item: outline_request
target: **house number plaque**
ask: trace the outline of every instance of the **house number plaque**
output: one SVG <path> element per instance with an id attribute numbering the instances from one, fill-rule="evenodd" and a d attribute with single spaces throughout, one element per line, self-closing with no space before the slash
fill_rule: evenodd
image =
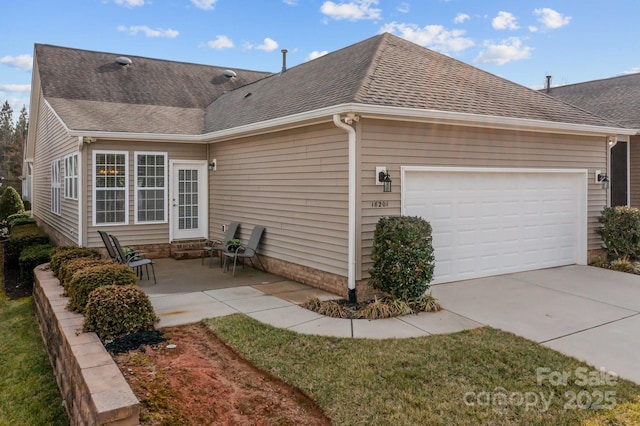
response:
<path id="1" fill-rule="evenodd" d="M 388 201 L 372 201 L 371 206 L 371 207 L 375 208 L 379 208 L 388 207 Z"/>

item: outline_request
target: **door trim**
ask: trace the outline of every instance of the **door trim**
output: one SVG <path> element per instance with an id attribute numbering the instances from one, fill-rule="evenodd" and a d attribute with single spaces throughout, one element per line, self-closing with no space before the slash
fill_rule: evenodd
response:
<path id="1" fill-rule="evenodd" d="M 208 192 L 208 186 L 209 182 L 207 170 L 207 160 L 179 160 L 169 160 L 169 242 L 175 241 L 174 234 L 174 223 L 175 217 L 173 205 L 173 197 L 176 192 L 175 183 L 174 179 L 177 167 L 184 166 L 198 168 L 202 173 L 203 178 L 199 190 L 203 193 L 201 194 L 203 202 L 200 205 L 199 213 L 204 220 L 201 238 L 207 238 L 208 234 L 209 218 L 208 214 L 209 210 Z"/>

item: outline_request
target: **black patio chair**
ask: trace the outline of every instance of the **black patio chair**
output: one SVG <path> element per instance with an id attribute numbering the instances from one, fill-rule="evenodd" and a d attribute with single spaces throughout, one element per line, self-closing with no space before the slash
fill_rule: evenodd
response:
<path id="1" fill-rule="evenodd" d="M 118 254 L 117 254 L 115 249 L 109 236 L 106 232 L 98 230 L 99 231 L 97 231 L 102 239 L 109 257 L 114 260 L 118 260 L 119 262 Z"/>
<path id="2" fill-rule="evenodd" d="M 111 234 L 109 236 L 111 239 L 120 263 L 125 264 L 132 268 L 136 271 L 136 275 L 142 278 L 142 267 L 146 267 L 147 279 L 149 279 L 149 266 L 150 264 L 153 274 L 154 280 L 154 284 L 156 284 L 156 279 L 153 259 L 141 258 L 138 252 L 134 252 L 128 255 L 124 251 L 117 237 Z"/>
<path id="3" fill-rule="evenodd" d="M 223 253 L 225 257 L 224 263 L 225 265 L 225 271 L 228 270 L 228 260 L 233 258 L 233 271 L 232 276 L 235 276 L 236 265 L 238 259 L 242 259 L 242 263 L 244 268 L 244 259 L 249 259 L 253 267 L 255 268 L 252 258 L 256 257 L 263 271 L 264 269 L 260 259 L 257 255 L 257 248 L 265 230 L 265 226 L 255 226 L 250 237 L 248 244 L 245 246 L 240 246 L 234 250 L 225 250 Z"/>
<path id="4" fill-rule="evenodd" d="M 201 265 L 203 264 L 205 255 L 208 251 L 209 261 L 209 267 L 211 267 L 212 259 L 214 252 L 220 256 L 220 266 L 223 267 L 223 257 L 219 254 L 226 250 L 226 243 L 230 240 L 234 239 L 239 227 L 239 223 L 231 222 L 228 226 L 227 231 L 224 238 L 224 241 L 207 239 L 202 249 Z"/>

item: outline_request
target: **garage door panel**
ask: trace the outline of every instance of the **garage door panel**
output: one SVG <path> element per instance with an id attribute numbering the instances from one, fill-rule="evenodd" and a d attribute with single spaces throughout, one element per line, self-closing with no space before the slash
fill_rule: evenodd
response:
<path id="1" fill-rule="evenodd" d="M 436 260 L 434 283 L 451 281 L 576 263 L 579 258 L 581 223 L 586 211 L 582 211 L 581 197 L 585 193 L 583 172 L 572 173 L 498 172 L 426 171 L 416 171 L 406 172 L 404 184 L 403 214 L 423 217 L 431 223 L 433 230 L 433 242 Z"/>

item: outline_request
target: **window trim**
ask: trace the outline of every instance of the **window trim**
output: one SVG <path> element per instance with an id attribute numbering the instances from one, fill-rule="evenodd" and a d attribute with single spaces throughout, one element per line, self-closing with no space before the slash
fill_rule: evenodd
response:
<path id="1" fill-rule="evenodd" d="M 129 151 L 105 150 L 96 150 L 92 152 L 92 167 L 91 171 L 92 181 L 92 220 L 93 226 L 114 226 L 129 225 L 129 177 L 130 172 L 129 169 Z M 95 173 L 96 165 L 96 159 L 97 155 L 105 154 L 124 155 L 124 164 L 126 172 L 124 190 L 125 195 L 124 218 L 124 222 L 102 223 L 97 223 L 96 216 L 96 207 L 97 199 L 96 194 L 98 190 L 96 184 L 96 179 L 97 177 Z"/>
<path id="2" fill-rule="evenodd" d="M 79 183 L 79 158 L 78 153 L 74 153 L 68 155 L 64 157 L 64 198 L 72 200 L 78 200 L 78 193 L 80 190 Z M 69 173 L 70 168 L 72 168 L 73 173 Z M 73 190 L 75 187 L 75 193 Z M 67 167 L 70 165 L 71 167 Z"/>
<path id="3" fill-rule="evenodd" d="M 61 216 L 61 200 L 62 196 L 61 191 L 61 160 L 62 159 L 58 158 L 51 161 L 50 189 L 51 189 L 50 211 L 54 214 Z"/>
<path id="4" fill-rule="evenodd" d="M 169 166 L 168 161 L 168 152 L 136 151 L 135 151 L 134 154 L 134 224 L 161 224 L 168 223 L 168 170 Z M 139 190 L 144 189 L 160 189 L 159 187 L 149 188 L 142 188 L 138 186 L 138 158 L 141 156 L 164 156 L 164 187 L 162 188 L 164 191 L 164 199 L 163 203 L 164 207 L 164 217 L 162 220 L 146 221 L 140 221 L 138 218 L 138 198 Z"/>

